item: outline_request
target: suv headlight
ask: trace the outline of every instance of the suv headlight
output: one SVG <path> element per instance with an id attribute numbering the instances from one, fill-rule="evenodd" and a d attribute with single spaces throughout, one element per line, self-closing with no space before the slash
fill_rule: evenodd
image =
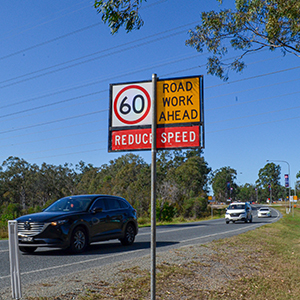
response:
<path id="1" fill-rule="evenodd" d="M 51 222 L 51 225 L 54 226 L 62 225 L 68 222 L 68 220 L 57 220 L 59 221 L 55 221 Z"/>

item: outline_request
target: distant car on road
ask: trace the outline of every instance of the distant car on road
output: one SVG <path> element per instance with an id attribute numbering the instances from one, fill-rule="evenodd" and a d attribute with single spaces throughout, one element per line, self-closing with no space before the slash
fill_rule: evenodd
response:
<path id="1" fill-rule="evenodd" d="M 67 249 L 74 253 L 80 253 L 84 251 L 90 243 L 95 242 L 113 239 L 119 239 L 123 245 L 129 245 L 133 243 L 138 232 L 137 215 L 136 211 L 125 198 L 107 195 L 77 195 L 63 198 L 56 201 L 42 212 L 22 216 L 16 219 L 18 223 L 18 233 L 19 247 L 21 251 L 30 253 L 35 251 L 39 247 L 51 247 Z"/>
<path id="2" fill-rule="evenodd" d="M 230 204 L 226 210 L 225 218 L 227 225 L 231 220 L 234 224 L 237 221 L 243 221 L 246 223 L 249 221 L 251 224 L 253 219 L 251 205 L 247 202 L 234 202 Z"/>
<path id="3" fill-rule="evenodd" d="M 271 210 L 267 207 L 261 207 L 258 211 L 258 215 L 259 219 L 261 217 L 271 217 Z"/>

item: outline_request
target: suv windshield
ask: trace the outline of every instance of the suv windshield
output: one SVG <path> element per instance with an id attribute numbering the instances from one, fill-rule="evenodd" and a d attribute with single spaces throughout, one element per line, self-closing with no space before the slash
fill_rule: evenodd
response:
<path id="1" fill-rule="evenodd" d="M 229 205 L 228 209 L 245 209 L 245 205 L 243 204 L 231 204 L 233 205 Z"/>
<path id="2" fill-rule="evenodd" d="M 89 197 L 67 197 L 58 200 L 51 205 L 47 208 L 44 210 L 47 212 L 56 212 L 81 211 L 86 211 L 90 204 L 93 198 Z"/>

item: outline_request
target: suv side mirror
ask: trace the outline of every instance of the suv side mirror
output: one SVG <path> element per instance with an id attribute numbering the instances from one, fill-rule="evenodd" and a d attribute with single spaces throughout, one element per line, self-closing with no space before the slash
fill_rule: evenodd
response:
<path id="1" fill-rule="evenodd" d="M 93 208 L 92 211 L 93 214 L 98 213 L 103 211 L 103 208 Z"/>

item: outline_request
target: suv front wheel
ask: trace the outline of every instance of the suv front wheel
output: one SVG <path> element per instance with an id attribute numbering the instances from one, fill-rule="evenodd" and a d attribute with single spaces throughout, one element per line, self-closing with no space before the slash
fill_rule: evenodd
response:
<path id="1" fill-rule="evenodd" d="M 84 252 L 88 244 L 87 239 L 87 235 L 85 230 L 81 227 L 76 227 L 72 234 L 70 246 L 69 248 L 72 253 L 79 253 Z"/>

